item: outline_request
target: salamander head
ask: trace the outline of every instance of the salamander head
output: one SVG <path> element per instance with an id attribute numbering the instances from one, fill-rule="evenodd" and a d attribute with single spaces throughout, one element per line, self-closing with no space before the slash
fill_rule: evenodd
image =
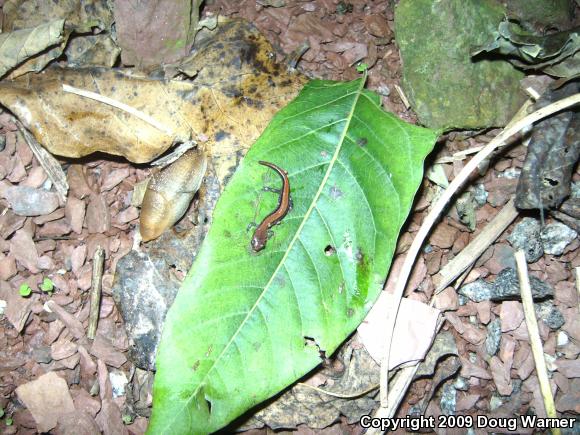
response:
<path id="1" fill-rule="evenodd" d="M 252 249 L 256 252 L 258 252 L 264 248 L 265 246 L 265 240 L 255 235 L 252 239 L 251 241 L 251 245 Z"/>

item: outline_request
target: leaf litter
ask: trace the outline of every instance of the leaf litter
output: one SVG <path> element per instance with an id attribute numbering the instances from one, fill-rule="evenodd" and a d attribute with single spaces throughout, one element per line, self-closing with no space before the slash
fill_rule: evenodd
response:
<path id="1" fill-rule="evenodd" d="M 85 323 L 88 313 L 83 307 L 80 288 L 90 287 L 90 266 L 83 282 L 67 265 L 69 254 L 75 247 L 104 244 L 108 253 L 104 282 L 105 302 L 111 311 L 102 312 L 100 331 L 104 337 L 114 338 L 104 345 L 110 351 L 123 353 L 126 345 L 120 317 L 111 297 L 112 278 L 120 256 L 131 250 L 132 238 L 126 231 L 134 231 L 136 221 L 118 222 L 119 227 L 112 225 L 105 234 L 88 233 L 83 212 L 92 193 L 102 194 L 109 209 L 112 220 L 131 203 L 132 185 L 147 178 L 148 171 L 141 167 L 130 167 L 126 178 L 108 190 L 109 179 L 101 176 L 127 167 L 125 162 L 98 160 L 76 162 L 67 167 L 74 206 L 67 203 L 64 217 L 56 217 L 57 224 L 43 236 L 37 236 L 50 221 L 38 224 L 27 218 L 13 214 L 4 198 L 2 204 L 7 211 L 0 216 L 2 235 L 2 262 L 8 263 L 6 295 L 0 299 L 9 301 L 21 283 L 28 281 L 33 289 L 31 299 L 15 298 L 7 307 L 14 309 L 0 325 L 0 347 L 7 350 L 6 358 L 2 358 L 2 368 L 11 360 L 18 366 L 17 356 L 30 353 L 42 342 L 50 344 L 69 329 L 54 314 L 43 310 L 41 302 L 48 299 L 38 288 L 44 273 L 51 274 L 57 288 L 55 295 L 61 297 L 63 306 Z M 405 109 L 396 92 L 390 92 L 401 76 L 397 52 L 387 36 L 372 36 L 364 26 L 367 15 L 383 17 L 390 29 L 394 28 L 392 11 L 384 3 L 369 6 L 355 5 L 350 12 L 339 15 L 332 2 L 287 3 L 283 7 L 263 9 L 230 3 L 214 2 L 203 13 L 220 10 L 227 15 L 244 15 L 288 54 L 306 38 L 310 40 L 311 48 L 298 64 L 312 75 L 336 79 L 355 78 L 356 72 L 340 54 L 324 49 L 325 44 L 346 40 L 366 43 L 369 57 L 377 50 L 377 61 L 369 72 L 369 87 L 381 87 L 385 106 L 399 113 L 403 119 L 413 119 L 413 114 Z M 557 257 L 549 254 L 530 266 L 533 274 L 555 287 L 555 307 L 561 311 L 566 322 L 559 331 L 544 330 L 547 353 L 566 361 L 574 361 L 578 359 L 580 334 L 571 268 L 580 266 L 576 241 L 571 241 Z M 524 412 L 530 407 L 541 407 L 531 392 L 535 386 L 533 376 L 522 391 L 513 393 L 509 398 L 500 398 L 502 405 L 495 409 L 497 400 L 489 391 L 497 391 L 483 346 L 467 343 L 454 327 L 445 326 L 454 335 L 464 367 L 480 375 L 471 377 L 469 372 L 462 370 L 467 387 L 454 384 L 458 396 L 474 402 L 470 412 L 495 416 L 501 412 Z M 16 126 L 6 112 L 0 115 L 2 128 L 0 137 L 6 136 L 6 144 L 0 155 L 3 178 L 14 184 L 24 184 L 32 172 L 43 173 L 35 158 L 27 163 L 26 147 L 16 132 Z M 39 368 L 50 371 L 56 368 L 56 362 L 34 363 L 22 373 L 2 371 L 3 391 L 0 407 L 14 417 L 16 427 L 36 427 L 32 415 L 9 399 L 15 387 L 35 378 Z M 512 381 L 527 380 L 533 372 L 533 364 L 525 336 L 517 329 L 503 334 L 516 343 L 514 350 L 507 346 L 498 361 L 504 367 L 513 354 Z M 486 310 L 479 306 L 485 302 L 464 301 L 459 295 L 458 304 L 446 303 L 451 311 L 457 312 L 459 321 L 479 329 L 492 320 L 500 317 L 502 302 L 490 304 Z M 90 391 L 94 384 L 95 358 L 78 346 L 80 360 L 74 368 L 60 367 L 58 371 L 74 393 L 79 377 L 82 391 Z M 493 174 L 512 168 L 521 169 L 525 156 L 525 148 L 517 145 L 498 159 L 498 166 L 480 176 L 475 182 L 481 183 L 488 192 L 502 189 Z M 486 135 L 451 133 L 444 139 L 445 145 L 439 152 L 448 155 L 488 142 L 494 131 Z M 21 228 L 32 239 L 37 255 L 29 264 L 33 272 L 10 254 L 10 241 Z M 576 389 L 561 379 L 562 373 L 556 372 L 556 403 L 559 411 L 570 413 Z M 434 243 L 430 245 L 427 264 L 445 264 L 458 252 L 452 247 L 443 248 Z M 421 400 L 429 389 L 428 380 L 413 383 L 399 415 L 404 416 L 412 403 Z M 100 417 L 101 424 L 105 415 L 117 424 L 123 414 L 134 408 L 128 399 L 110 403 Z M 427 300 L 437 267 L 431 266 L 411 293 L 415 299 Z M 493 207 L 489 204 L 476 209 L 478 227 L 492 219 L 500 205 Z M 464 282 L 478 278 L 493 279 L 484 262 L 472 269 Z M 450 221 L 469 242 L 474 236 L 456 221 L 457 217 L 450 211 Z M 144 417 L 137 417 L 128 428 L 138 434 L 144 430 Z M 330 425 L 351 432 L 356 430 L 346 421 L 333 419 Z M 419 210 L 407 229 L 416 232 L 423 215 Z M 79 258 L 75 267 L 80 275 L 85 262 L 91 264 L 92 252 L 83 259 Z M 57 234 L 72 225 L 73 215 L 78 236 Z M 42 258 L 52 260 L 52 267 L 42 272 L 40 266 L 47 265 Z M 500 238 L 500 242 L 507 243 L 511 227 Z M 26 331 L 21 335 L 15 334 L 13 323 Z M 571 173 L 572 182 L 579 182 L 579 175 L 577 171 Z M 329 373 L 322 378 L 327 384 L 333 380 Z M 215 196 L 215 189 L 205 197 L 208 202 Z M 438 392 L 430 402 L 438 406 Z M 285 407 L 285 414 L 292 414 L 294 407 Z M 293 427 L 297 422 L 285 421 L 285 427 Z M 465 403 L 458 401 L 457 409 L 466 407 Z M 125 363 L 124 370 L 129 373 L 129 363 Z M 91 411 L 89 419 L 100 411 Z M 140 408 L 144 416 L 148 408 Z M 362 61 L 372 64 L 373 58 Z M 345 387 L 341 392 L 353 391 Z M 349 343 L 344 349 L 353 349 Z M 57 273 L 61 267 L 65 274 Z M 557 345 L 555 338 L 560 333 Z"/>

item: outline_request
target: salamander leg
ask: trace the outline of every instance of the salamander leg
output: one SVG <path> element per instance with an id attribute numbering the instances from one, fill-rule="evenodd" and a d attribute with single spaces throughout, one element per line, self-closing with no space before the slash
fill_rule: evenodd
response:
<path id="1" fill-rule="evenodd" d="M 256 222 L 252 222 L 247 225 L 246 232 L 248 232 L 253 229 L 257 227 L 258 226 Z"/>

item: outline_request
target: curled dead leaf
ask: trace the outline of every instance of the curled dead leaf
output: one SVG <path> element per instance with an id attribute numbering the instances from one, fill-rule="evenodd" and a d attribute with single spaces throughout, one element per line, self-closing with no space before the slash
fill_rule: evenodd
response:
<path id="1" fill-rule="evenodd" d="M 192 199 L 200 186 L 207 168 L 207 156 L 197 147 L 186 152 L 175 162 L 153 175 L 150 180 L 143 199 L 140 221 L 140 232 L 143 241 L 148 241 L 156 238 L 180 219 L 187 210 Z"/>

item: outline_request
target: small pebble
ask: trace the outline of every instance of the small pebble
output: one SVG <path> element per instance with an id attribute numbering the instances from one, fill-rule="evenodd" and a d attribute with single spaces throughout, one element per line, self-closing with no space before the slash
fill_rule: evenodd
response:
<path id="1" fill-rule="evenodd" d="M 549 254 L 556 255 L 561 255 L 569 244 L 578 237 L 577 232 L 564 224 L 559 222 L 545 225 L 540 234 L 541 239 L 544 251 Z"/>
<path id="2" fill-rule="evenodd" d="M 125 395 L 125 388 L 128 382 L 128 380 L 124 372 L 118 370 L 114 370 L 109 373 L 109 377 L 111 384 L 113 394 L 113 398 L 119 397 Z"/>
<path id="3" fill-rule="evenodd" d="M 567 334 L 563 331 L 559 331 L 557 335 L 557 346 L 561 347 L 566 346 L 569 342 L 569 338 Z"/>
<path id="4" fill-rule="evenodd" d="M 562 314 L 553 304 L 551 301 L 545 301 L 547 302 L 537 303 L 534 305 L 536 316 L 540 318 L 548 327 L 554 330 L 559 329 L 565 322 L 564 316 Z"/>
<path id="5" fill-rule="evenodd" d="M 487 336 L 485 344 L 486 348 L 486 351 L 489 356 L 494 356 L 498 351 L 500 346 L 502 330 L 501 332 L 501 319 L 497 318 L 488 324 L 487 329 Z"/>
<path id="6" fill-rule="evenodd" d="M 490 299 L 493 287 L 493 285 L 489 283 L 482 279 L 479 279 L 471 283 L 461 286 L 459 290 L 459 294 L 470 299 L 475 302 L 479 302 Z"/>
<path id="7" fill-rule="evenodd" d="M 539 222 L 535 219 L 526 217 L 516 225 L 513 231 L 507 239 L 516 250 L 522 249 L 524 251 L 527 263 L 533 263 L 539 260 L 543 256 L 544 251 L 540 237 L 541 227 Z"/>
<path id="8" fill-rule="evenodd" d="M 486 204 L 489 193 L 485 190 L 485 188 L 483 184 L 477 184 L 473 190 L 473 195 L 474 199 L 478 206 L 482 206 Z"/>

